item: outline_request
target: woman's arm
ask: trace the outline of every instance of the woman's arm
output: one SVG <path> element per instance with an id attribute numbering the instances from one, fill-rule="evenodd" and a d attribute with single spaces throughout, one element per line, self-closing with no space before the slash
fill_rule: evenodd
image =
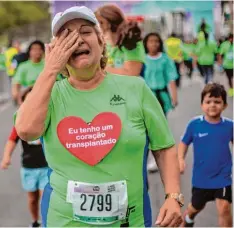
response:
<path id="1" fill-rule="evenodd" d="M 164 186 L 165 192 L 166 193 L 180 193 L 180 173 L 178 159 L 176 148 L 176 145 L 172 147 L 156 151 L 153 151 L 153 154 L 159 169 L 161 178 Z"/>
<path id="2" fill-rule="evenodd" d="M 27 97 L 24 102 L 20 107 L 17 114 L 15 125 L 19 137 L 26 141 L 30 141 L 41 136 L 44 131 L 45 122 L 48 110 L 49 103 L 52 89 L 55 82 L 57 74 L 51 71 L 47 70 L 47 71 L 42 72 L 35 84 L 33 89 Z"/>
<path id="3" fill-rule="evenodd" d="M 54 84 L 56 80 L 57 75 L 65 66 L 72 53 L 77 49 L 79 42 L 76 41 L 79 37 L 76 30 L 69 34 L 67 29 L 62 32 L 60 37 L 55 39 L 52 44 L 46 46 L 45 64 L 44 71 L 40 75 L 35 84 L 33 89 L 24 102 L 20 107 L 17 114 L 15 125 L 19 137 L 26 141 L 30 141 L 40 137 L 44 133 L 45 129 L 45 122 L 47 115 L 52 89 Z"/>
<path id="4" fill-rule="evenodd" d="M 117 68 L 109 66 L 106 67 L 106 71 L 110 73 L 122 75 L 133 76 L 139 76 L 141 72 L 143 64 L 141 62 L 135 61 L 128 61 L 126 62 L 125 62 L 122 68 Z"/>
<path id="5" fill-rule="evenodd" d="M 170 83 L 169 84 L 171 93 L 172 101 L 174 107 L 177 106 L 178 102 L 177 95 L 177 89 L 176 82 L 174 81 L 170 81 Z"/>

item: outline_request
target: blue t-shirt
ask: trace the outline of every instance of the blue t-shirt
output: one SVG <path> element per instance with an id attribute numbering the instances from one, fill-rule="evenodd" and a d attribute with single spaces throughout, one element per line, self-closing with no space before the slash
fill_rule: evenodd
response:
<path id="1" fill-rule="evenodd" d="M 184 135 L 182 138 L 182 142 L 187 145 L 193 143 L 194 153 L 193 175 L 192 182 L 193 187 L 208 189 L 215 189 L 224 187 L 232 184 L 231 174 L 232 172 L 232 159 L 229 142 L 233 141 L 233 121 L 230 119 L 222 117 L 220 123 L 214 124 L 207 122 L 203 116 L 199 116 L 190 121 L 188 125 Z"/>

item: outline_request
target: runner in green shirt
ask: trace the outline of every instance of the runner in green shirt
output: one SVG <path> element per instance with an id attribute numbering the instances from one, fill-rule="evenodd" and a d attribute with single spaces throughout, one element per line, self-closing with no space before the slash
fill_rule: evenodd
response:
<path id="1" fill-rule="evenodd" d="M 156 98 L 141 78 L 137 77 L 120 76 L 105 72 L 106 57 L 104 41 L 94 14 L 89 8 L 76 6 L 56 15 L 52 22 L 52 33 L 56 38 L 46 47 L 45 67 L 35 84 L 33 90 L 17 112 L 15 124 L 17 132 L 22 139 L 34 139 L 42 136 L 46 159 L 50 168 L 49 182 L 45 188 L 42 201 L 42 215 L 43 227 L 68 227 L 107 226 L 118 227 L 122 226 L 143 227 L 152 227 L 152 222 L 149 197 L 147 190 L 147 175 L 146 166 L 148 146 L 153 151 L 161 172 L 166 195 L 166 199 L 160 211 L 156 224 L 162 226 L 178 226 L 182 221 L 180 206 L 183 202 L 180 192 L 179 181 L 179 169 L 174 140 L 162 110 Z M 56 76 L 66 66 L 70 77 L 56 83 Z"/>
<path id="2" fill-rule="evenodd" d="M 107 4 L 97 9 L 95 13 L 108 44 L 107 46 L 108 58 L 108 65 L 106 71 L 111 73 L 131 76 L 140 75 L 145 59 L 145 53 L 143 44 L 141 38 L 141 31 L 137 24 L 133 22 L 127 22 L 125 17 L 121 9 L 114 5 L 109 5 Z"/>
<path id="3" fill-rule="evenodd" d="M 21 103 L 21 97 L 20 92 L 21 94 L 21 87 L 26 88 L 34 85 L 35 82 L 39 75 L 42 71 L 44 67 L 44 62 L 43 58 L 44 52 L 44 45 L 41 41 L 37 40 L 36 40 L 29 45 L 28 52 L 29 56 L 29 60 L 22 63 L 18 66 L 17 70 L 13 79 L 12 90 L 13 95 L 13 99 L 18 102 L 19 106 Z"/>
<path id="4" fill-rule="evenodd" d="M 234 95 L 233 86 L 233 34 L 230 34 L 227 41 L 223 42 L 220 47 L 219 50 L 219 64 L 222 65 L 226 73 L 228 80 L 229 86 L 230 88 L 228 92 L 229 96 L 233 96 Z"/>
<path id="5" fill-rule="evenodd" d="M 163 46 L 163 42 L 159 34 L 155 33 L 149 33 L 144 39 L 143 44 L 144 42 L 145 52 L 147 53 L 145 63 L 145 68 L 143 74 L 146 83 L 155 95 L 157 98 L 163 110 L 165 115 L 177 105 L 177 87 L 175 82 L 178 76 L 176 70 L 174 62 L 168 57 L 166 53 L 164 53 Z M 155 160 L 150 151 L 148 160 L 147 169 L 150 172 L 154 172 L 158 170 Z"/>
<path id="6" fill-rule="evenodd" d="M 193 58 L 195 50 L 195 46 L 196 46 L 193 42 L 193 41 L 188 40 L 183 43 L 183 55 L 184 63 L 187 68 L 188 72 L 188 76 L 191 80 L 192 77 L 193 69 Z"/>
<path id="7" fill-rule="evenodd" d="M 177 90 L 175 82 L 178 76 L 174 62 L 168 57 L 166 53 L 164 53 L 163 47 L 163 43 L 161 37 L 156 33 L 149 33 L 144 40 L 145 51 L 147 54 L 145 62 L 144 78 L 147 84 L 154 93 L 162 107 L 165 114 L 166 114 L 177 105 Z M 168 85 L 170 87 L 171 95 L 168 89 Z"/>
<path id="8" fill-rule="evenodd" d="M 198 59 L 197 60 L 199 64 L 201 67 L 203 73 L 205 84 L 213 80 L 213 72 L 215 57 L 216 52 L 217 54 L 217 44 L 213 41 L 211 41 L 210 42 L 208 33 L 205 33 L 205 41 L 201 41 L 197 43 L 195 53 Z"/>

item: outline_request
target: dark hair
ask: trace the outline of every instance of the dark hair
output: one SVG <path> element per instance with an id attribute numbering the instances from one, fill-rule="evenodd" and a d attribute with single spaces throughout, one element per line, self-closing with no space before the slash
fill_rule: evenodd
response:
<path id="1" fill-rule="evenodd" d="M 206 23 L 204 22 L 202 22 L 200 27 L 200 31 L 207 32 L 205 31 L 206 29 Z"/>
<path id="2" fill-rule="evenodd" d="M 228 40 L 232 39 L 233 41 L 233 34 L 231 32 L 228 36 Z"/>
<path id="3" fill-rule="evenodd" d="M 43 42 L 39 40 L 36 40 L 31 43 L 30 44 L 27 51 L 28 57 L 29 55 L 33 45 L 39 45 L 43 51 L 44 53 L 45 51 L 45 47 Z"/>
<path id="4" fill-rule="evenodd" d="M 162 52 L 164 52 L 163 46 L 163 42 L 162 39 L 158 33 L 150 33 L 146 35 L 143 41 L 144 46 L 145 50 L 146 54 L 147 53 L 149 52 L 147 48 L 147 43 L 150 36 L 156 36 L 158 38 L 160 46 L 159 45 L 159 50 L 157 51 Z"/>
<path id="5" fill-rule="evenodd" d="M 170 36 L 172 37 L 176 37 L 177 39 L 177 37 L 176 33 L 172 32 Z"/>
<path id="6" fill-rule="evenodd" d="M 208 45 L 209 39 L 209 34 L 206 32 L 204 32 L 204 36 L 206 44 L 207 45 Z"/>
<path id="7" fill-rule="evenodd" d="M 31 87 L 33 86 L 29 87 L 22 93 L 21 98 L 22 102 L 23 102 L 28 94 L 28 93 L 32 91 L 33 87 Z"/>
<path id="8" fill-rule="evenodd" d="M 206 85 L 203 90 L 201 94 L 201 103 L 203 103 L 204 99 L 204 97 L 208 94 L 210 94 L 210 97 L 222 97 L 222 99 L 225 105 L 226 103 L 227 105 L 227 94 L 225 89 L 224 86 L 218 83 L 210 83 Z"/>
<path id="9" fill-rule="evenodd" d="M 108 21 L 109 24 L 110 22 L 110 28 L 111 32 L 116 33 L 117 33 L 117 40 L 116 44 L 120 50 L 123 46 L 124 47 L 129 50 L 132 50 L 136 48 L 137 44 L 138 41 L 142 40 L 141 37 L 141 31 L 137 23 L 138 22 L 131 22 L 133 21 L 127 22 L 126 20 L 123 13 L 120 8 L 115 5 L 109 4 L 108 4 L 99 8 L 95 13 L 96 15 L 101 17 Z"/>

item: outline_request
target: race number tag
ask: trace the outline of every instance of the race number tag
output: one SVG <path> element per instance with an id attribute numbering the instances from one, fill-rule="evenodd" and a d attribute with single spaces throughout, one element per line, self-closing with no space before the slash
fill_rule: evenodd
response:
<path id="1" fill-rule="evenodd" d="M 126 215 L 128 204 L 127 184 L 126 181 L 111 182 L 100 184 L 92 184 L 80 182 L 69 181 L 67 189 L 67 202 L 72 203 L 73 209 L 73 220 L 81 222 L 88 224 L 99 225 L 105 225 L 112 224 L 120 220 L 124 220 Z"/>

